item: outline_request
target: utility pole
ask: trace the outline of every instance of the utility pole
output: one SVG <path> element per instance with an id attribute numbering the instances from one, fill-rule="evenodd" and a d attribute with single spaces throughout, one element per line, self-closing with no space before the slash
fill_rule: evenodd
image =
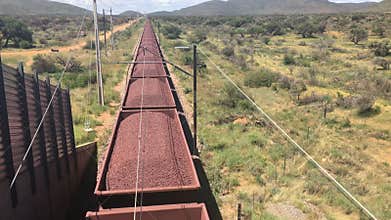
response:
<path id="1" fill-rule="evenodd" d="M 101 55 L 100 49 L 99 30 L 98 24 L 97 5 L 96 0 L 93 0 L 93 7 L 94 21 L 95 33 L 95 37 L 96 43 L 95 41 L 96 57 L 96 64 L 97 74 L 98 92 L 98 96 L 99 104 L 103 106 L 104 106 L 104 96 L 103 83 L 102 74 Z"/>
<path id="2" fill-rule="evenodd" d="M 197 47 L 194 43 L 193 45 L 193 114 L 194 138 L 194 150 L 198 149 L 197 146 Z"/>
<path id="3" fill-rule="evenodd" d="M 107 27 L 106 22 L 106 18 L 105 11 L 103 8 L 103 21 L 104 37 L 104 42 L 105 52 L 105 56 L 107 56 L 107 36 L 106 25 Z"/>
<path id="4" fill-rule="evenodd" d="M 242 215 L 241 213 L 242 207 L 241 203 L 238 203 L 237 212 L 237 220 L 241 220 L 242 218 L 241 219 Z"/>
<path id="5" fill-rule="evenodd" d="M 111 29 L 110 27 L 111 35 L 110 39 L 111 43 L 111 49 L 113 52 L 114 48 L 114 42 L 113 27 L 113 21 L 112 8 L 110 8 L 110 17 Z"/>

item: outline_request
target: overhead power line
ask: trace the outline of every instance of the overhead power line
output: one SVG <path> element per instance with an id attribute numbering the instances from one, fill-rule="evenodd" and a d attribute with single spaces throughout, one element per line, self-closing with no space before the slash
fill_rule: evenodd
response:
<path id="1" fill-rule="evenodd" d="M 288 135 L 286 131 L 284 130 L 251 98 L 225 73 L 200 47 L 199 50 L 220 73 L 226 79 L 253 105 L 257 108 L 258 111 L 267 118 L 287 140 L 292 144 L 302 153 L 303 153 L 307 160 L 311 162 L 325 177 L 335 185 L 337 189 L 357 207 L 362 211 L 369 217 L 374 220 L 378 220 L 377 219 L 374 214 L 370 211 L 357 199 L 340 183 L 324 168 L 320 164 L 301 146 L 292 138 Z"/>

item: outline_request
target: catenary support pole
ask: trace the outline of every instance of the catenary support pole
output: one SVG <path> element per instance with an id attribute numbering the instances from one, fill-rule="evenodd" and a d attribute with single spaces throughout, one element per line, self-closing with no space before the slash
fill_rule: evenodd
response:
<path id="1" fill-rule="evenodd" d="M 102 74 L 101 55 L 100 48 L 99 33 L 98 20 L 97 9 L 97 5 L 96 0 L 93 0 L 93 6 L 94 20 L 95 34 L 95 38 L 96 58 L 96 64 L 97 74 L 98 92 L 98 96 L 99 104 L 103 106 L 104 106 L 104 96 L 103 83 Z"/>
<path id="2" fill-rule="evenodd" d="M 194 43 L 193 48 L 193 115 L 194 137 L 194 150 L 195 150 L 199 149 L 197 147 L 197 47 Z"/>
<path id="3" fill-rule="evenodd" d="M 107 32 L 106 28 L 107 30 L 106 19 L 105 11 L 103 8 L 103 21 L 104 37 L 104 44 L 105 52 L 105 56 L 107 56 Z"/>
<path id="4" fill-rule="evenodd" d="M 111 49 L 113 52 L 114 48 L 114 42 L 113 27 L 113 21 L 112 8 L 110 8 L 110 28 L 111 34 L 110 39 Z"/>

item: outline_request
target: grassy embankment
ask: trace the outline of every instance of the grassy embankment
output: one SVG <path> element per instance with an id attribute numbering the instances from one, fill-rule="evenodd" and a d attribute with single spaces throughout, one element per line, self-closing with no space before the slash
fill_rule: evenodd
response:
<path id="1" fill-rule="evenodd" d="M 377 98 L 375 105 L 381 110 L 375 114 L 367 116 L 359 115 L 356 108 L 345 109 L 336 107 L 323 118 L 323 109 L 319 103 L 297 106 L 289 91 L 274 86 L 253 88 L 244 85 L 247 76 L 264 68 L 297 79 L 308 80 L 308 70 L 315 65 L 319 72 L 317 85 L 307 85 L 307 90 L 301 97 L 309 96 L 313 91 L 320 95 L 327 95 L 336 100 L 337 93 L 352 94 L 345 85 L 353 82 L 356 72 L 375 69 L 370 57 L 358 58 L 359 53 L 369 54 L 370 50 L 360 45 L 356 46 L 347 40 L 347 36 L 340 32 L 330 32 L 314 38 L 303 39 L 295 34 L 272 37 L 269 45 L 263 44 L 260 40 L 245 36 L 240 45 L 234 47 L 236 56 L 244 56 L 249 66 L 243 69 L 234 64 L 229 58 L 223 57 L 221 51 L 228 43 L 220 38 L 221 32 L 208 32 L 207 40 L 200 45 L 216 63 L 226 71 L 260 105 L 299 143 L 325 167 L 380 219 L 389 219 L 391 199 L 389 195 L 391 188 L 390 149 L 391 112 L 390 101 L 381 96 Z M 281 203 L 290 204 L 305 213 L 309 219 L 358 219 L 364 216 L 346 199 L 276 132 L 243 98 L 226 85 L 226 81 L 219 75 L 216 69 L 201 56 L 202 61 L 206 62 L 209 68 L 201 74 L 199 82 L 199 124 L 201 142 L 205 148 L 202 153 L 202 159 L 205 164 L 209 178 L 225 218 L 234 218 L 237 203 L 243 203 L 245 215 L 254 219 L 280 219 L 268 213 L 271 205 Z M 167 57 L 183 64 L 186 56 L 191 56 L 190 52 L 181 52 L 174 50 L 174 46 L 183 44 L 182 40 L 169 40 L 160 35 L 162 44 Z M 333 38 L 333 51 L 323 60 L 313 59 L 319 41 Z M 187 101 L 192 103 L 191 79 L 174 72 L 179 80 Z M 289 51 L 294 53 L 296 58 L 310 65 L 284 65 L 284 55 Z M 185 33 L 180 37 L 185 40 L 191 35 L 193 29 L 183 25 L 179 25 Z M 252 59 L 246 49 L 255 44 L 259 46 Z M 391 71 L 376 71 L 383 76 L 391 76 Z M 369 41 L 377 40 L 375 36 L 370 36 Z M 334 81 L 336 77 L 341 78 L 340 82 Z"/>

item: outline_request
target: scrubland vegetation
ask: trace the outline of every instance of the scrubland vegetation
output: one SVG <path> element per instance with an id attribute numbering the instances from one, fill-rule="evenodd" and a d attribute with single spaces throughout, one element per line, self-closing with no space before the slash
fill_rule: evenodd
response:
<path id="1" fill-rule="evenodd" d="M 300 144 L 341 183 L 380 219 L 391 219 L 391 170 L 390 166 L 391 140 L 391 73 L 390 69 L 391 55 L 391 16 L 387 14 L 355 14 L 347 15 L 269 16 L 247 17 L 168 17 L 154 18 L 154 23 L 166 55 L 171 60 L 191 69 L 192 60 L 190 52 L 174 50 L 175 46 L 197 43 L 202 50 L 233 79 Z M 310 219 L 367 219 L 364 215 L 306 160 L 295 148 L 282 138 L 269 122 L 224 79 L 207 59 L 201 53 L 198 59 L 208 67 L 201 70 L 199 82 L 199 126 L 202 151 L 201 156 L 224 217 L 228 219 L 234 219 L 237 203 L 244 205 L 244 219 L 291 219 L 290 212 L 300 211 Z M 173 70 L 174 75 L 179 79 L 179 86 L 189 104 L 192 99 L 192 80 Z M 276 206 L 286 208 L 276 212 Z"/>
<path id="2" fill-rule="evenodd" d="M 0 39 L 3 48 L 23 48 L 21 49 L 51 47 L 68 45 L 72 44 L 81 22 L 82 18 L 81 16 L 22 16 L 18 17 L 0 16 Z M 93 21 L 90 15 L 85 18 L 85 24 L 82 31 L 82 36 L 84 37 L 91 32 L 93 25 Z M 113 21 L 114 25 L 122 24 L 128 21 L 128 17 L 118 17 L 114 16 Z M 99 24 L 100 30 L 103 30 L 103 20 L 102 16 L 99 20 Z M 110 25 L 108 19 L 106 28 L 109 32 Z"/>
<path id="3" fill-rule="evenodd" d="M 35 71 L 39 73 L 40 78 L 44 79 L 48 76 L 53 84 L 56 83 L 64 69 L 70 56 L 70 61 L 66 68 L 66 72 L 62 81 L 62 88 L 71 88 L 71 100 L 76 143 L 78 145 L 97 140 L 100 146 L 106 146 L 111 130 L 121 97 L 120 93 L 123 89 L 121 82 L 124 81 L 126 74 L 126 65 L 113 64 L 118 61 L 127 61 L 132 59 L 132 51 L 136 43 L 143 26 L 143 22 L 139 22 L 123 31 L 114 34 L 115 43 L 113 52 L 111 49 L 110 40 L 108 38 L 108 55 L 102 51 L 103 73 L 106 103 L 106 107 L 101 107 L 98 103 L 96 83 L 96 69 L 94 43 L 91 43 L 92 21 L 88 17 L 82 33 L 80 42 L 76 42 L 77 29 L 80 25 L 81 17 L 59 17 L 31 16 L 33 17 L 10 18 L 8 17 L 0 18 L 0 20 L 11 20 L 16 24 L 18 29 L 21 25 L 32 34 L 33 42 L 34 47 L 42 47 L 53 46 L 54 48 L 66 45 L 70 46 L 82 43 L 81 47 L 76 47 L 71 50 L 60 50 L 56 53 L 39 50 L 20 50 L 4 48 L 4 54 L 2 58 L 3 63 L 12 66 L 16 66 L 18 62 L 27 61 L 24 63 L 26 72 L 31 73 Z M 115 24 L 122 24 L 128 21 L 128 18 L 119 17 L 115 19 Z M 18 47 L 15 43 L 14 39 L 10 39 L 9 47 Z M 92 131 L 85 131 L 86 127 L 92 128 Z M 3 36 L 3 47 L 6 40 Z M 104 44 L 101 41 L 103 51 Z M 42 43 L 44 38 L 47 42 Z M 99 132 L 99 138 L 96 136 Z M 12 54 L 15 50 L 16 54 Z"/>

